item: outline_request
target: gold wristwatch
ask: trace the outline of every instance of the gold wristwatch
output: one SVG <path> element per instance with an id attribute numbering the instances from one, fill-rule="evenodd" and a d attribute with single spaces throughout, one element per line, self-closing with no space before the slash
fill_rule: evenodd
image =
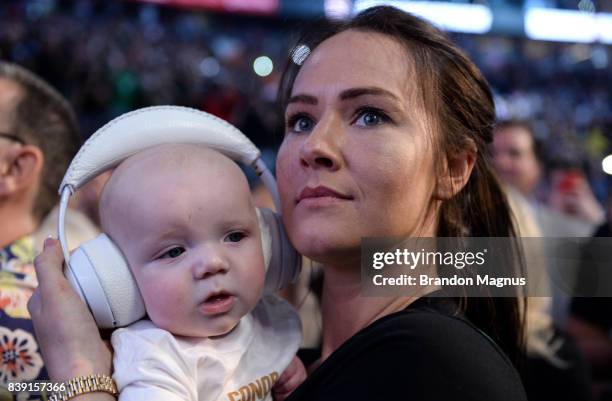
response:
<path id="1" fill-rule="evenodd" d="M 92 375 L 77 377 L 64 382 L 63 390 L 55 392 L 49 397 L 49 401 L 66 401 L 79 395 L 94 392 L 106 392 L 114 396 L 119 395 L 113 379 L 110 376 L 101 374 L 92 374 Z"/>

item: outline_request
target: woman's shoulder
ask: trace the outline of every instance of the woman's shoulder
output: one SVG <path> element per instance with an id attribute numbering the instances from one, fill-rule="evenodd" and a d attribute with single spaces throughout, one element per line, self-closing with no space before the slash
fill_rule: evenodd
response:
<path id="1" fill-rule="evenodd" d="M 378 320 L 354 336 L 354 346 L 371 346 L 380 342 L 379 346 L 387 347 L 393 344 L 394 349 L 399 343 L 408 346 L 418 345 L 419 349 L 429 346 L 434 346 L 438 349 L 445 348 L 451 348 L 458 352 L 463 350 L 467 347 L 475 347 L 493 352 L 509 364 L 510 363 L 506 356 L 493 340 L 463 317 L 462 315 L 451 310 L 451 306 L 441 299 L 414 307 L 411 307 L 386 316 Z"/>
<path id="2" fill-rule="evenodd" d="M 462 317 L 447 313 L 444 309 L 426 304 L 391 314 L 378 320 L 354 336 L 332 354 L 309 378 L 293 400 L 301 399 L 324 400 L 330 399 L 397 399 L 436 400 L 444 399 L 518 401 L 526 399 L 520 378 L 509 360 L 495 343 Z M 324 394 L 318 391 L 322 383 L 326 389 Z M 342 394 L 352 394 L 346 398 Z"/>
<path id="3" fill-rule="evenodd" d="M 494 341 L 459 314 L 455 314 L 448 310 L 446 306 L 432 306 L 428 304 L 419 307 L 409 308 L 386 316 L 378 320 L 354 336 L 346 345 L 350 353 L 375 351 L 397 355 L 410 355 L 411 359 L 418 358 L 431 363 L 440 362 L 454 358 L 465 359 L 478 354 L 480 361 L 487 360 L 511 371 L 515 371 L 511 363 L 505 354 Z M 486 364 L 474 364 L 473 368 L 480 366 L 487 368 Z"/>

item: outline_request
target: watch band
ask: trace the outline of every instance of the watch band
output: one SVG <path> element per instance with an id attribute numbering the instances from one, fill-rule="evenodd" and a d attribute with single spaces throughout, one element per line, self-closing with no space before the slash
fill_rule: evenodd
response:
<path id="1" fill-rule="evenodd" d="M 66 401 L 79 395 L 94 392 L 106 392 L 114 396 L 118 395 L 117 387 L 112 377 L 102 374 L 90 374 L 92 375 L 76 377 L 65 382 L 64 390 L 55 392 L 49 397 L 49 401 Z"/>

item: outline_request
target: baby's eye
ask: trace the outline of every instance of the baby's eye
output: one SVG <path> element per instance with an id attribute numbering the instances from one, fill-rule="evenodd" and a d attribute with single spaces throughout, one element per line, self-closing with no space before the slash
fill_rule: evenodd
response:
<path id="1" fill-rule="evenodd" d="M 170 249 L 159 257 L 162 259 L 167 258 L 176 258 L 178 257 L 185 252 L 185 248 L 177 246 Z"/>
<path id="2" fill-rule="evenodd" d="M 246 237 L 246 234 L 242 232 L 232 232 L 227 235 L 225 239 L 227 242 L 231 242 L 235 243 L 239 242 Z"/>

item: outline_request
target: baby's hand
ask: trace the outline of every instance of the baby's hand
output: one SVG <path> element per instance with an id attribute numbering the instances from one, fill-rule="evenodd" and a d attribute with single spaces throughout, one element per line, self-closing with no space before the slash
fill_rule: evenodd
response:
<path id="1" fill-rule="evenodd" d="M 284 401 L 306 378 L 306 371 L 304 366 L 300 359 L 295 356 L 289 365 L 281 375 L 272 390 L 273 396 L 275 401 Z"/>

